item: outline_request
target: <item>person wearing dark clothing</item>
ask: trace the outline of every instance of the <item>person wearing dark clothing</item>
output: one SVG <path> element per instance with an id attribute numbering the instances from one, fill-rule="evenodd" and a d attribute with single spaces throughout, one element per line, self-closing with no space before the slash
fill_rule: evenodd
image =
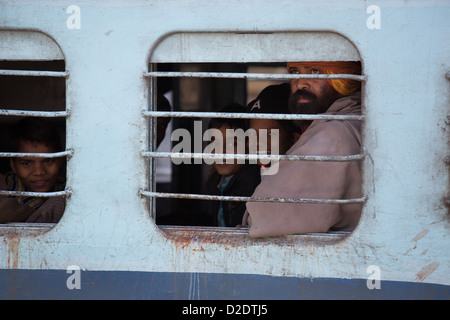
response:
<path id="1" fill-rule="evenodd" d="M 213 171 L 206 184 L 208 194 L 226 196 L 251 196 L 254 190 L 260 182 L 260 171 L 259 166 L 247 164 L 242 160 L 235 159 L 231 161 L 223 159 L 217 159 L 212 163 Z M 244 119 L 215 118 L 210 121 L 209 129 L 216 129 L 217 134 L 212 142 L 216 143 L 218 149 L 215 153 L 242 153 L 239 143 L 246 143 L 234 135 L 238 129 L 245 131 L 248 129 L 248 121 Z M 241 224 L 245 209 L 245 202 L 239 201 L 219 201 L 215 200 L 213 206 L 213 217 L 216 226 L 223 227 L 235 227 Z M 234 113 L 246 113 L 245 107 L 237 104 L 232 104 L 222 109 L 221 112 Z"/>
<path id="2" fill-rule="evenodd" d="M 224 176 L 219 174 L 215 170 L 207 182 L 207 188 L 211 195 L 232 196 L 251 196 L 253 192 L 260 182 L 260 169 L 258 165 L 244 165 L 238 172 L 232 175 Z M 215 201 L 213 206 L 218 215 L 214 215 L 215 225 L 229 227 L 234 227 L 241 224 L 246 207 L 244 201 Z"/>

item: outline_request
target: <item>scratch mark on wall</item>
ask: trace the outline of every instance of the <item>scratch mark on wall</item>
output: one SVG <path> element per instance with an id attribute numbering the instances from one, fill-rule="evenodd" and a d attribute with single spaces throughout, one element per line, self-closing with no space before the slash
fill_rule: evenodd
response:
<path id="1" fill-rule="evenodd" d="M 416 235 L 412 240 L 412 241 L 416 242 L 418 241 L 424 237 L 429 233 L 429 230 L 427 229 L 423 231 Z"/>
<path id="2" fill-rule="evenodd" d="M 438 262 L 434 262 L 422 268 L 417 274 L 417 280 L 422 282 L 424 280 L 439 267 L 440 263 Z"/>

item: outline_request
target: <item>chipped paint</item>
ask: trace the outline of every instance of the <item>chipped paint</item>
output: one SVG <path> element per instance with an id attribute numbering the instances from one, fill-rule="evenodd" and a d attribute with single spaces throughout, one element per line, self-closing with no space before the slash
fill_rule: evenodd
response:
<path id="1" fill-rule="evenodd" d="M 18 268 L 19 258 L 19 254 L 20 238 L 16 237 L 12 237 L 8 238 L 4 238 L 3 241 L 3 245 L 5 245 L 7 249 L 7 264 L 9 269 L 16 269 Z"/>
<path id="2" fill-rule="evenodd" d="M 439 262 L 435 262 L 423 267 L 417 274 L 417 280 L 421 282 L 422 282 L 431 274 L 437 270 L 440 264 Z"/>
<path id="3" fill-rule="evenodd" d="M 412 240 L 413 241 L 417 243 L 420 240 L 424 237 L 429 233 L 429 230 L 427 229 L 423 231 L 416 235 Z"/>

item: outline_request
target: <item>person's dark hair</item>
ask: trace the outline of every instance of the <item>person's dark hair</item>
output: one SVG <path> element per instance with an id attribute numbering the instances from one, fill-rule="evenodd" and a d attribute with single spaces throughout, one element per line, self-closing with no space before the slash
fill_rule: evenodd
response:
<path id="1" fill-rule="evenodd" d="M 157 97 L 157 111 L 171 111 L 171 107 L 170 103 L 166 97 L 162 94 L 158 94 Z"/>
<path id="2" fill-rule="evenodd" d="M 209 129 L 214 128 L 218 129 L 225 125 L 233 129 L 242 128 L 245 132 L 248 128 L 248 119 L 228 118 L 212 118 L 209 123 Z M 228 113 L 248 113 L 245 107 L 237 103 L 232 103 L 222 108 L 219 112 Z"/>
<path id="3" fill-rule="evenodd" d="M 288 83 L 283 83 L 278 85 L 271 85 L 267 87 L 261 91 L 257 98 L 250 102 L 247 106 L 248 112 L 253 113 L 262 113 L 285 114 L 290 114 L 289 106 L 290 84 Z M 297 133 L 301 133 L 301 129 L 295 125 L 292 120 L 277 120 L 280 124 L 287 132 L 291 134 Z"/>
<path id="4" fill-rule="evenodd" d="M 9 133 L 10 139 L 9 138 L 11 152 L 18 152 L 19 148 L 21 142 L 26 141 L 34 143 L 38 143 L 46 145 L 48 147 L 53 147 L 56 152 L 62 151 L 60 137 L 56 128 L 49 121 L 39 118 L 28 117 L 19 121 L 12 126 Z"/>

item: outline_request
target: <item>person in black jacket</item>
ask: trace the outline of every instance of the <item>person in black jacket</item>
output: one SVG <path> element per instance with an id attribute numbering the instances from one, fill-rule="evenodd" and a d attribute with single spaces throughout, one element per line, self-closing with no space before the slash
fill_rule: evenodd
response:
<path id="1" fill-rule="evenodd" d="M 214 161 L 213 165 L 213 171 L 206 184 L 207 193 L 213 195 L 234 196 L 251 196 L 261 180 L 260 175 L 260 169 L 258 165 L 252 165 L 245 163 L 241 160 L 234 159 L 232 164 L 230 160 Z M 213 204 L 213 212 L 215 225 L 221 227 L 235 227 L 241 224 L 245 209 L 245 202 L 241 201 L 219 201 L 215 200 Z M 213 118 L 209 124 L 209 129 L 218 129 L 222 134 L 223 140 L 221 145 L 224 153 L 227 153 L 226 149 L 234 148 L 234 154 L 238 153 L 238 141 L 233 137 L 227 140 L 227 129 L 241 129 L 245 132 L 248 128 L 248 119 Z M 245 107 L 237 104 L 231 104 L 222 109 L 221 112 L 230 112 L 246 113 Z"/>

